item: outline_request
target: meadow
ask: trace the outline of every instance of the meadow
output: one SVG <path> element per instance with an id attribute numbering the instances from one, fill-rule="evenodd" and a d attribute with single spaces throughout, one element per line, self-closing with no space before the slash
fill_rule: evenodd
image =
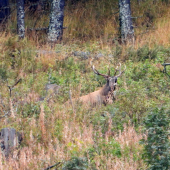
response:
<path id="1" fill-rule="evenodd" d="M 80 1 L 75 4 L 66 3 L 65 12 L 63 42 L 52 47 L 46 41 L 46 33 L 27 30 L 25 39 L 19 41 L 16 32 L 16 15 L 12 15 L 1 31 L 0 35 L 0 84 L 1 88 L 0 95 L 0 129 L 7 127 L 13 127 L 22 134 L 23 140 L 20 146 L 15 150 L 11 156 L 7 159 L 0 152 L 0 169 L 4 170 L 9 169 L 24 170 L 31 169 L 35 170 L 42 169 L 59 162 L 58 169 L 66 169 L 113 170 L 146 170 L 149 166 L 143 157 L 144 151 L 144 145 L 140 141 L 147 138 L 147 134 L 145 130 L 144 121 L 152 110 L 156 108 L 165 108 L 165 112 L 170 110 L 170 88 L 169 84 L 170 80 L 167 74 L 163 73 L 163 68 L 162 64 L 170 62 L 170 6 L 163 1 L 142 1 L 139 5 L 137 1 L 132 2 L 131 7 L 135 32 L 135 43 L 123 45 L 119 43 L 119 19 L 117 1 L 113 0 L 101 1 L 90 0 L 86 2 Z M 105 84 L 105 79 L 94 74 L 88 62 L 95 57 L 94 65 L 101 73 L 106 74 L 109 66 L 112 75 L 114 75 L 115 69 L 120 61 L 123 69 L 126 65 L 126 71 L 118 80 L 118 86 L 114 103 L 106 106 L 102 105 L 95 107 L 87 107 L 78 102 L 74 107 L 63 104 L 69 100 L 69 90 L 72 98 L 81 96 L 97 90 Z M 36 27 L 46 27 L 49 23 L 49 16 L 45 12 L 37 22 L 37 16 L 40 15 L 38 12 L 33 15 L 27 12 L 25 17 L 26 28 L 32 27 L 36 22 Z M 61 87 L 57 93 L 53 91 L 46 94 L 45 88 L 47 83 L 56 84 Z M 10 95 L 8 86 L 13 86 L 18 79 L 23 80 L 13 87 L 11 95 Z M 170 73 L 170 67 L 167 66 L 167 73 Z"/>

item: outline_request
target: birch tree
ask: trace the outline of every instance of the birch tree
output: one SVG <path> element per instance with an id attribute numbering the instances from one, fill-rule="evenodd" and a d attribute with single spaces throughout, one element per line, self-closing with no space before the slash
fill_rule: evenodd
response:
<path id="1" fill-rule="evenodd" d="M 49 25 L 48 36 L 48 42 L 55 43 L 62 40 L 63 30 L 64 11 L 64 7 L 65 1 L 63 0 L 52 0 L 51 9 L 50 21 Z"/>
<path id="2" fill-rule="evenodd" d="M 25 25 L 24 20 L 25 16 L 24 7 L 24 0 L 17 0 L 17 32 L 20 39 L 24 38 L 25 36 Z"/>
<path id="3" fill-rule="evenodd" d="M 124 43 L 130 42 L 131 44 L 134 40 L 134 31 L 132 23 L 131 14 L 130 4 L 130 0 L 119 0 L 119 14 L 120 26 L 121 38 L 121 42 Z"/>

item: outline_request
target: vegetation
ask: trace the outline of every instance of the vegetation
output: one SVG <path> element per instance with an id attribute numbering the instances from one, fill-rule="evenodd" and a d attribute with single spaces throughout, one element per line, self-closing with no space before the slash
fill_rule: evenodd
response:
<path id="1" fill-rule="evenodd" d="M 64 35 L 62 43 L 52 48 L 46 43 L 46 34 L 42 32 L 38 32 L 27 30 L 25 39 L 19 41 L 15 31 L 16 27 L 16 16 L 12 15 L 9 21 L 0 32 L 1 36 L 0 47 L 0 83 L 1 87 L 0 96 L 0 129 L 6 127 L 12 127 L 23 134 L 23 140 L 21 145 L 7 161 L 0 152 L 0 166 L 3 169 L 42 169 L 59 162 L 63 162 L 59 168 L 68 169 L 96 169 L 105 170 L 130 169 L 135 170 L 139 169 L 144 170 L 148 168 L 151 163 L 147 164 L 142 155 L 147 154 L 148 150 L 145 144 L 138 144 L 146 133 L 142 130 L 145 124 L 148 129 L 150 126 L 145 119 L 147 116 L 151 123 L 151 128 L 155 121 L 150 118 L 161 113 L 166 117 L 160 119 L 165 121 L 169 119 L 169 115 L 167 111 L 157 109 L 163 106 L 166 110 L 170 110 L 169 93 L 170 88 L 169 83 L 169 77 L 163 73 L 162 62 L 169 62 L 170 48 L 170 22 L 169 17 L 170 9 L 168 5 L 165 1 L 141 1 L 139 5 L 136 1 L 132 2 L 132 16 L 140 17 L 132 21 L 137 28 L 135 29 L 136 41 L 134 45 L 123 45 L 119 44 L 118 16 L 116 7 L 117 1 L 113 0 L 101 1 L 90 0 L 88 1 L 79 1 L 75 4 L 67 3 L 65 8 Z M 96 68 L 102 73 L 107 73 L 108 67 L 109 66 L 113 75 L 118 62 L 121 62 L 123 68 L 126 64 L 126 71 L 118 80 L 118 87 L 116 95 L 116 99 L 112 105 L 102 106 L 91 108 L 76 104 L 73 108 L 64 104 L 69 98 L 69 89 L 72 93 L 72 98 L 87 94 L 97 89 L 106 83 L 104 79 L 94 74 L 89 65 L 89 61 L 92 57 L 96 57 L 94 63 Z M 38 14 L 37 10 L 33 17 L 26 13 L 26 28 L 33 27 L 33 23 L 36 23 L 36 27 L 46 27 L 48 24 L 48 14 L 44 13 L 37 21 Z M 59 93 L 51 97 L 46 95 L 45 86 L 48 82 L 55 83 L 60 86 Z M 13 87 L 11 97 L 8 86 L 13 86 L 21 77 L 22 81 Z M 162 131 L 165 135 L 166 140 L 168 143 L 167 135 L 168 125 Z M 74 52 L 82 52 L 89 55 L 80 55 L 76 56 Z M 145 141 L 150 143 L 152 149 L 152 140 Z M 170 75 L 170 69 L 167 65 L 167 71 Z M 155 143 L 160 141 L 156 135 L 156 139 Z M 158 160 L 156 156 L 155 163 Z M 148 159 L 152 155 L 148 155 Z"/>
<path id="2" fill-rule="evenodd" d="M 164 169 L 168 170 L 170 168 L 170 164 L 169 157 L 170 156 L 169 149 L 170 143 L 168 138 L 169 136 L 169 131 L 168 133 L 169 127 L 169 122 L 170 124 L 169 115 L 169 111 L 166 113 L 164 108 L 156 108 L 149 114 L 144 122 L 147 130 L 147 139 L 144 140 L 145 144 L 145 150 L 144 157 L 150 166 L 149 165 L 149 169 L 153 170 L 158 169 Z"/>

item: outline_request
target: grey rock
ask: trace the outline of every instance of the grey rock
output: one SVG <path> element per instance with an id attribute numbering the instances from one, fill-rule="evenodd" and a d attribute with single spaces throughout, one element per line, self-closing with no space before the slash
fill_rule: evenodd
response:
<path id="1" fill-rule="evenodd" d="M 73 52 L 73 55 L 81 58 L 85 60 L 89 58 L 90 52 L 86 52 L 77 51 Z"/>

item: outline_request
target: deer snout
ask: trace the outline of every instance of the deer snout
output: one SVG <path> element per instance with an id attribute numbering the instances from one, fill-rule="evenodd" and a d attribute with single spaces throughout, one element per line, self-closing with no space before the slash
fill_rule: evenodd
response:
<path id="1" fill-rule="evenodd" d="M 110 87 L 114 87 L 117 86 L 117 82 L 112 83 L 114 82 L 112 82 L 110 85 Z"/>

